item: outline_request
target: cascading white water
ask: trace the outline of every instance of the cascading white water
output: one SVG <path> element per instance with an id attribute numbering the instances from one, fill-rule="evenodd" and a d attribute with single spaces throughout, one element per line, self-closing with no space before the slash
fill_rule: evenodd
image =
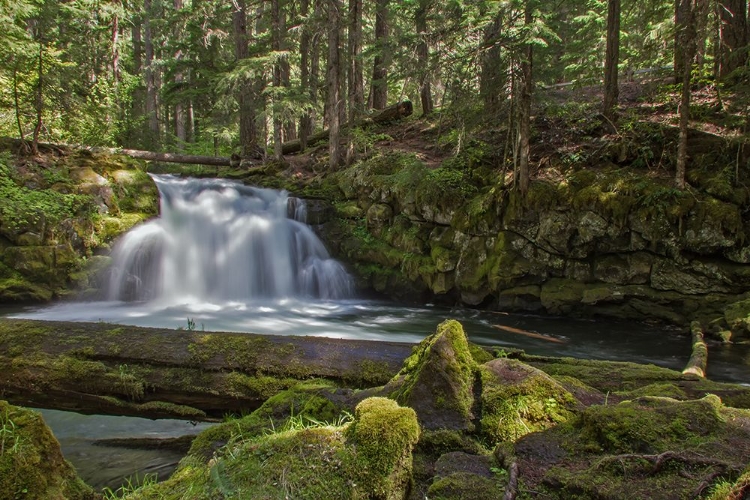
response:
<path id="1" fill-rule="evenodd" d="M 156 299 L 170 303 L 199 300 L 213 301 L 218 300 L 240 301 L 294 297 L 306 298 L 337 299 L 351 297 L 354 283 L 341 264 L 331 258 L 322 243 L 304 221 L 306 210 L 303 200 L 288 197 L 288 192 L 244 186 L 232 181 L 217 179 L 187 179 L 153 175 L 161 196 L 159 218 L 134 228 L 120 239 L 113 253 L 113 263 L 108 293 L 109 300 L 147 301 Z"/>

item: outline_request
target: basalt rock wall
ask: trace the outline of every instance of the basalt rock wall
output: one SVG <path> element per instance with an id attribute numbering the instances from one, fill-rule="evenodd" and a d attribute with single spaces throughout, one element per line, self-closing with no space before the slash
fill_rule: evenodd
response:
<path id="1" fill-rule="evenodd" d="M 708 185 L 708 190 L 692 188 L 684 192 L 672 188 L 668 182 L 650 178 L 647 172 L 634 172 L 612 166 L 574 172 L 564 179 L 534 181 L 525 196 L 497 181 L 476 182 L 476 175 L 444 168 L 429 170 L 416 161 L 385 157 L 376 162 L 360 164 L 337 175 L 337 185 L 346 201 L 336 205 L 337 215 L 321 228 L 338 256 L 348 261 L 363 284 L 393 297 L 434 300 L 513 311 L 529 311 L 560 315 L 591 316 L 597 315 L 640 320 L 658 320 L 680 325 L 697 318 L 716 334 L 727 338 L 732 328 L 736 334 L 745 332 L 748 307 L 742 302 L 750 290 L 750 247 L 746 189 L 710 189 L 717 179 L 692 177 L 695 186 Z"/>

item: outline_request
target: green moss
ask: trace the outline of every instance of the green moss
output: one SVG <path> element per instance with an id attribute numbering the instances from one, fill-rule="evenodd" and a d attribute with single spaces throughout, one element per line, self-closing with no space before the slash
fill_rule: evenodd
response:
<path id="1" fill-rule="evenodd" d="M 646 396 L 668 397 L 679 400 L 687 399 L 688 397 L 684 390 L 675 384 L 669 383 L 657 383 L 644 386 L 630 391 L 619 392 L 615 393 L 622 398 L 631 399 Z"/>
<path id="2" fill-rule="evenodd" d="M 252 395 L 263 399 L 267 399 L 278 393 L 291 387 L 299 383 L 299 380 L 291 378 L 280 378 L 266 375 L 258 374 L 251 376 L 239 372 L 233 371 L 227 375 L 227 382 L 233 390 L 239 393 Z"/>
<path id="3" fill-rule="evenodd" d="M 590 407 L 581 414 L 580 418 L 574 425 L 581 430 L 581 447 L 592 450 L 600 450 L 610 453 L 652 453 L 694 446 L 718 432 L 723 419 L 720 413 L 722 405 L 718 397 L 711 395 L 702 399 L 679 402 L 669 398 L 645 397 L 615 405 Z"/>
<path id="4" fill-rule="evenodd" d="M 402 369 L 386 387 L 390 395 L 402 404 L 416 409 L 421 423 L 425 428 L 469 428 L 472 414 L 474 373 L 476 366 L 461 324 L 454 320 L 446 320 L 438 326 L 436 332 L 421 342 L 404 362 Z"/>
<path id="5" fill-rule="evenodd" d="M 40 415 L 32 411 L 12 406 L 4 401 L 0 401 L 0 497 L 12 499 L 44 500 L 62 498 L 73 500 L 95 498 L 93 491 L 80 480 L 72 467 L 63 457 L 58 443 Z"/>
<path id="6" fill-rule="evenodd" d="M 169 481 L 144 488 L 128 498 L 161 499 L 194 498 L 259 498 L 270 499 L 301 498 L 325 500 L 379 498 L 388 500 L 403 499 L 408 487 L 411 468 L 411 450 L 420 435 L 413 410 L 399 407 L 391 400 L 376 398 L 363 401 L 357 408 L 354 422 L 346 426 L 314 425 L 306 428 L 248 434 L 247 422 L 234 422 L 235 429 L 213 459 L 208 463 L 191 453 Z M 196 439 L 205 441 L 204 434 L 217 432 L 211 428 Z M 242 420 L 251 421 L 252 415 Z"/>
<path id="7" fill-rule="evenodd" d="M 371 387 L 385 384 L 393 376 L 393 370 L 388 362 L 365 359 L 359 362 L 353 370 L 342 374 L 342 378 L 345 383 L 358 387 Z"/>
<path id="8" fill-rule="evenodd" d="M 560 446 L 565 457 L 547 471 L 543 484 L 555 486 L 545 490 L 555 498 L 608 498 L 613 499 L 646 498 L 663 499 L 695 497 L 695 492 L 720 478 L 736 477 L 734 471 L 742 470 L 750 457 L 747 445 L 750 435 L 745 425 L 749 416 L 746 411 L 725 408 L 716 396 L 708 396 L 702 399 L 681 402 L 668 398 L 646 397 L 614 405 L 589 407 L 577 418 L 536 437 L 535 444 L 527 442 L 527 451 L 545 442 L 544 447 Z M 530 455 L 523 456 L 523 460 L 534 460 L 545 449 L 540 447 Z"/>
<path id="9" fill-rule="evenodd" d="M 455 500 L 459 499 L 484 500 L 495 500 L 501 497 L 503 490 L 498 480 L 464 472 L 457 472 L 443 478 L 436 479 L 429 488 L 427 494 L 428 498 L 436 500 Z"/>
<path id="10" fill-rule="evenodd" d="M 482 411 L 481 426 L 482 434 L 492 443 L 514 441 L 531 432 L 542 430 L 566 421 L 572 416 L 577 403 L 573 396 L 554 380 L 544 373 L 518 361 L 507 359 L 499 359 L 480 367 L 482 387 Z"/>
<path id="11" fill-rule="evenodd" d="M 248 438 L 259 435 L 266 431 L 277 428 L 282 428 L 284 424 L 290 417 L 307 418 L 323 422 L 333 422 L 341 413 L 342 409 L 325 396 L 329 391 L 333 390 L 331 385 L 324 381 L 312 381 L 298 384 L 290 389 L 277 393 L 267 400 L 254 412 L 239 419 L 234 419 L 213 427 L 202 433 L 193 441 L 189 455 L 205 460 L 209 459 L 215 451 L 235 437 Z"/>
<path id="12" fill-rule="evenodd" d="M 473 343 L 469 342 L 468 347 L 471 354 L 472 358 L 477 365 L 483 364 L 490 361 L 495 358 L 489 351 L 483 347 Z"/>

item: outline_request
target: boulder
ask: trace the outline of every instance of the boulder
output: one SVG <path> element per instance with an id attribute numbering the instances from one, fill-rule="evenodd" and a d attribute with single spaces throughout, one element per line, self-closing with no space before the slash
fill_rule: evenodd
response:
<path id="1" fill-rule="evenodd" d="M 93 500 L 99 497 L 78 476 L 73 468 L 63 457 L 59 444 L 39 414 L 31 410 L 13 406 L 4 401 L 0 401 L 0 498 L 38 500 L 58 499 L 77 500 Z"/>
<path id="2" fill-rule="evenodd" d="M 474 403 L 473 388 L 476 364 L 470 353 L 468 341 L 461 325 L 456 320 L 447 320 L 439 325 L 436 332 L 417 345 L 399 372 L 384 388 L 384 393 L 393 398 L 401 404 L 412 408 L 416 411 L 421 427 L 431 430 L 438 429 L 469 430 L 474 429 L 472 407 Z"/>
<path id="3" fill-rule="evenodd" d="M 575 398 L 562 385 L 540 370 L 516 360 L 499 358 L 482 365 L 480 371 L 482 384 L 481 401 L 482 414 L 481 419 L 481 434 L 491 443 L 512 442 L 529 433 L 546 429 L 568 420 L 579 405 Z"/>

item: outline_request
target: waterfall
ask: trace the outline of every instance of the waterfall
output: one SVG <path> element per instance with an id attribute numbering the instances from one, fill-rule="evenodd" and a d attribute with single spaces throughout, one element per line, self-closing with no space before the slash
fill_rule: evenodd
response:
<path id="1" fill-rule="evenodd" d="M 172 176 L 152 175 L 160 193 L 160 217 L 134 228 L 119 240 L 112 254 L 113 262 L 109 279 L 108 296 L 109 300 L 141 301 L 160 300 L 176 304 L 185 300 L 224 301 L 245 301 L 257 299 L 304 298 L 337 299 L 350 297 L 353 292 L 353 281 L 340 263 L 330 257 L 323 244 L 305 223 L 306 209 L 303 200 L 289 197 L 287 192 L 246 186 L 233 181 L 218 179 L 183 179 Z"/>

